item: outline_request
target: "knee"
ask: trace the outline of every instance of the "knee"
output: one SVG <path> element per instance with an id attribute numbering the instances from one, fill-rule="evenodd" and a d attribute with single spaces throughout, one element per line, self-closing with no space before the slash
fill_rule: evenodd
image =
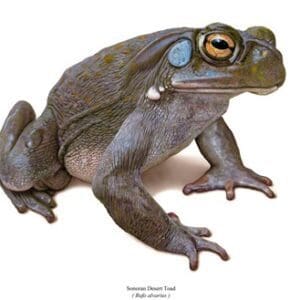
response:
<path id="1" fill-rule="evenodd" d="M 25 163 L 26 159 L 21 157 L 8 154 L 1 158 L 0 169 L 0 179 L 2 183 L 7 189 L 15 191 L 24 191 L 29 190 L 33 186 L 34 182 L 30 173 L 30 172 Z"/>

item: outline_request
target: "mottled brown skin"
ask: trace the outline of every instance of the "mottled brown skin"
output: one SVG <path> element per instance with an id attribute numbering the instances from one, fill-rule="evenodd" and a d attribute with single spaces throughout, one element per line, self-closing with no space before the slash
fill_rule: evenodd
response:
<path id="1" fill-rule="evenodd" d="M 66 70 L 62 77 L 50 92 L 46 109 L 37 120 L 31 105 L 24 101 L 17 102 L 9 114 L 0 134 L 0 177 L 2 187 L 20 213 L 29 209 L 43 215 L 50 223 L 55 219 L 52 209 L 55 204 L 52 197 L 55 192 L 66 187 L 72 176 L 91 183 L 94 194 L 105 206 L 109 214 L 119 226 L 147 244 L 159 250 L 186 255 L 190 261 L 190 269 L 195 270 L 198 265 L 198 252 L 204 250 L 216 252 L 223 260 L 229 259 L 226 251 L 218 245 L 202 238 L 210 235 L 209 230 L 202 227 L 196 228 L 183 225 L 174 213 L 166 214 L 146 190 L 141 179 L 141 173 L 177 153 L 195 139 L 200 150 L 211 166 L 205 175 L 194 182 L 186 185 L 183 190 L 185 194 L 225 188 L 228 200 L 234 199 L 234 187 L 246 187 L 260 190 L 270 197 L 275 197 L 270 188 L 271 180 L 252 171 L 243 165 L 237 145 L 232 133 L 222 118 L 231 98 L 247 91 L 265 95 L 278 88 L 284 81 L 285 73 L 280 52 L 275 48 L 275 37 L 271 31 L 263 27 L 253 27 L 241 32 L 223 24 L 216 23 L 200 29 L 186 28 L 171 29 L 137 37 L 105 49 Z M 172 54 L 172 46 L 181 48 Z"/>

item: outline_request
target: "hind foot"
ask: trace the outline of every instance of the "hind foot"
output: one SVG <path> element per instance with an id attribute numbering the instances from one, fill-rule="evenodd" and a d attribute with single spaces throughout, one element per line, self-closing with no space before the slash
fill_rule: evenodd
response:
<path id="1" fill-rule="evenodd" d="M 11 110 L 0 133 L 0 178 L 1 186 L 14 205 L 20 213 L 30 210 L 35 212 L 45 217 L 48 222 L 52 222 L 56 219 L 51 209 L 55 206 L 50 190 L 60 190 L 67 186 L 71 178 L 59 162 L 57 157 L 58 149 L 57 126 L 56 121 L 50 109 L 46 109 L 38 119 L 35 119 L 35 114 L 30 104 L 24 101 L 19 101 Z"/>
<path id="2" fill-rule="evenodd" d="M 1 184 L 2 187 L 5 193 L 10 199 L 14 206 L 15 206 L 19 213 L 24 213 L 30 210 L 36 213 L 41 215 L 50 223 L 54 222 L 56 218 L 52 210 L 56 205 L 56 204 L 52 196 L 54 195 L 54 191 L 49 190 L 47 191 L 39 191 L 33 188 L 27 191 L 21 192 L 17 192 L 9 190 Z"/>

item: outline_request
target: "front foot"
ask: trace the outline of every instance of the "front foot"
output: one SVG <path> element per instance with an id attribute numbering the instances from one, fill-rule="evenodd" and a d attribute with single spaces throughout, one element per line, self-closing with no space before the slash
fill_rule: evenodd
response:
<path id="1" fill-rule="evenodd" d="M 38 191 L 33 188 L 27 191 L 17 192 L 9 190 L 1 184 L 2 187 L 7 196 L 9 197 L 13 204 L 15 206 L 19 213 L 24 213 L 30 210 L 34 212 L 43 216 L 49 223 L 53 223 L 56 218 L 52 210 L 56 205 L 56 204 L 52 197 L 54 192 L 50 191 Z"/>
<path id="2" fill-rule="evenodd" d="M 174 213 L 169 213 L 168 215 L 170 219 L 174 222 L 177 228 L 173 238 L 170 243 L 168 251 L 175 253 L 185 254 L 189 259 L 190 269 L 195 271 L 198 267 L 198 261 L 199 263 L 198 253 L 201 251 L 209 251 L 219 255 L 221 259 L 226 260 L 230 259 L 227 253 L 222 247 L 215 243 L 202 238 L 211 236 L 211 232 L 207 228 L 203 227 L 191 227 L 183 225 L 180 221 L 179 217 Z"/>
<path id="3" fill-rule="evenodd" d="M 267 177 L 259 175 L 253 171 L 249 169 L 244 167 L 234 168 L 225 168 L 223 169 L 215 167 L 211 167 L 204 175 L 194 182 L 189 184 L 185 185 L 183 189 L 183 193 L 187 195 L 196 192 L 202 192 L 219 189 L 217 190 L 223 189 L 225 190 L 227 199 L 232 201 L 235 197 L 235 187 L 242 187 L 254 189 L 262 192 L 270 198 L 274 198 L 275 196 L 274 192 L 268 187 L 272 185 L 272 181 Z"/>

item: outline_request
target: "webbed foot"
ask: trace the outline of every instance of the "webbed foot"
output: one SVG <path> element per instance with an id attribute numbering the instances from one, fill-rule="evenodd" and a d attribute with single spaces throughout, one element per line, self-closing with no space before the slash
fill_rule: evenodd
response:
<path id="1" fill-rule="evenodd" d="M 201 237 L 210 237 L 211 233 L 208 228 L 202 227 L 191 227 L 183 225 L 180 221 L 178 216 L 173 213 L 169 213 L 168 215 L 172 221 L 176 224 L 177 230 L 173 234 L 173 236 L 169 243 L 168 247 L 168 251 L 175 253 L 185 254 L 189 259 L 190 269 L 195 271 L 198 267 L 199 259 L 199 252 L 204 251 L 209 251 L 219 255 L 222 260 L 228 260 L 229 256 L 226 251 L 220 246 L 216 243 L 206 240 Z"/>
<path id="2" fill-rule="evenodd" d="M 10 190 L 6 188 L 1 184 L 2 187 L 5 193 L 10 199 L 14 206 L 15 206 L 19 213 L 24 213 L 30 210 L 34 212 L 43 216 L 49 223 L 53 223 L 56 218 L 52 210 L 56 205 L 56 204 L 53 198 L 53 191 L 38 191 L 33 188 L 27 191 L 18 192 Z"/>
<path id="3" fill-rule="evenodd" d="M 272 181 L 267 177 L 259 175 L 253 171 L 247 168 L 243 167 L 232 169 L 223 169 L 215 167 L 212 167 L 201 177 L 194 182 L 189 184 L 185 185 L 183 189 L 183 193 L 187 195 L 196 192 L 202 192 L 219 189 L 218 190 L 225 189 L 227 200 L 233 200 L 235 197 L 235 187 L 243 187 L 257 190 L 262 192 L 270 198 L 275 198 L 275 193 L 268 187 L 272 185 Z"/>

